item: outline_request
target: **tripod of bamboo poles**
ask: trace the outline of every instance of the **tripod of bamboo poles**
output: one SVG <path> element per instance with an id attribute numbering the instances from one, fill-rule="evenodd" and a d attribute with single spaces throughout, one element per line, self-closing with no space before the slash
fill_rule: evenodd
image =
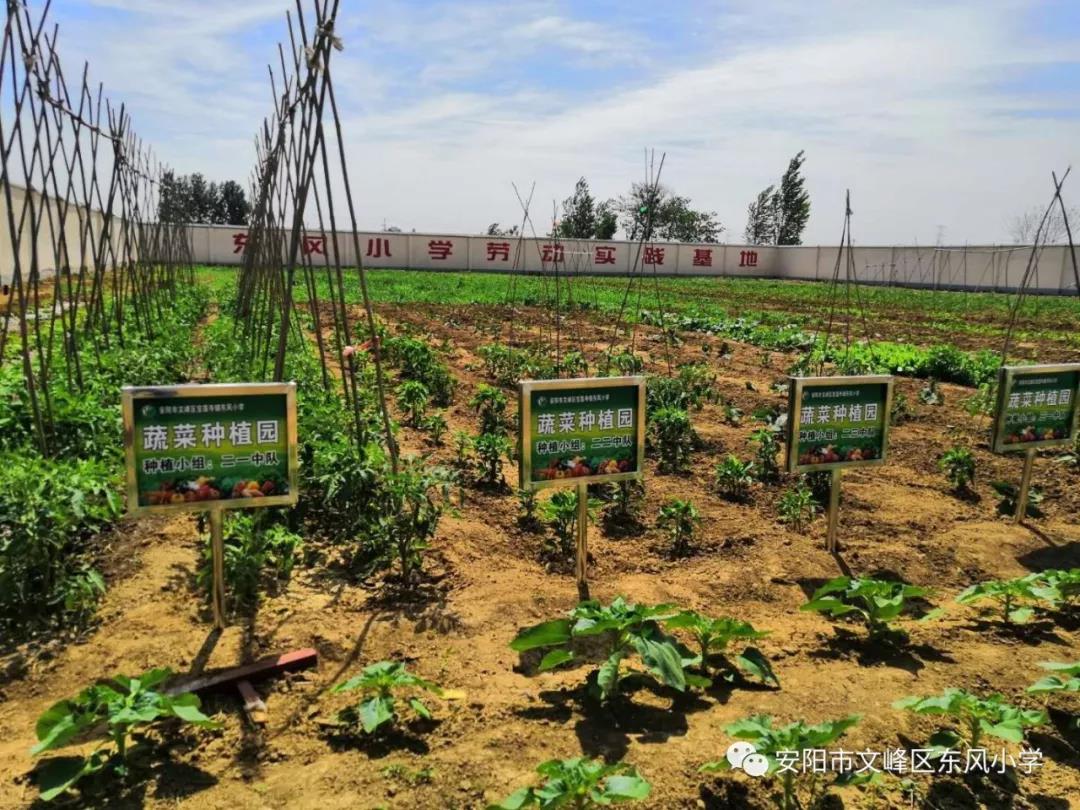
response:
<path id="1" fill-rule="evenodd" d="M 398 469 L 398 452 L 387 407 L 382 347 L 362 256 L 355 203 L 348 169 L 340 110 L 332 81 L 331 56 L 345 46 L 334 30 L 340 0 L 314 0 L 306 10 L 298 0 L 294 12 L 287 12 L 288 45 L 278 44 L 278 67 L 268 66 L 274 108 L 256 137 L 256 164 L 251 177 L 254 205 L 237 286 L 237 337 L 245 352 L 249 368 L 266 379 L 285 380 L 290 341 L 312 341 L 318 351 L 324 386 L 338 385 L 353 420 L 354 439 L 359 446 L 371 439 L 363 411 L 362 372 L 354 344 L 359 338 L 349 320 L 350 293 L 357 289 L 364 314 L 364 345 L 372 356 L 382 436 L 394 471 Z M 310 319 L 312 335 L 306 333 L 300 315 L 304 306 Z M 303 284 L 306 301 L 298 300 L 297 283 Z M 340 375 L 331 374 L 331 367 L 340 368 Z"/>
<path id="2" fill-rule="evenodd" d="M 58 444 L 53 388 L 61 383 L 71 391 L 85 390 L 87 371 L 100 361 L 102 351 L 136 334 L 153 338 L 157 324 L 179 285 L 193 283 L 190 246 L 186 231 L 166 199 L 172 175 L 135 133 L 125 106 L 114 107 L 101 86 L 90 83 L 89 66 L 84 63 L 78 83 L 69 83 L 58 52 L 59 26 L 48 27 L 49 2 L 35 19 L 26 3 L 8 3 L 0 47 L 0 147 L 0 191 L 11 264 L 0 295 L 0 365 L 19 364 L 35 441 L 42 455 L 52 455 Z"/>

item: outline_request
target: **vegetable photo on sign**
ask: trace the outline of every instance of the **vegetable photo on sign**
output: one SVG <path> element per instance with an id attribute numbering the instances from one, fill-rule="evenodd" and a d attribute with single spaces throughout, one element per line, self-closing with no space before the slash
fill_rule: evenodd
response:
<path id="1" fill-rule="evenodd" d="M 1080 393 L 1080 364 L 1046 366 L 1004 366 L 999 371 L 997 416 L 993 440 L 994 451 L 1000 453 L 1071 444 L 1077 432 L 1077 400 Z"/>
<path id="2" fill-rule="evenodd" d="M 888 418 L 892 396 L 892 376 L 866 376 L 865 377 L 791 378 L 789 395 L 789 414 L 788 468 L 791 472 L 840 468 L 848 466 L 884 462 L 887 449 Z"/>

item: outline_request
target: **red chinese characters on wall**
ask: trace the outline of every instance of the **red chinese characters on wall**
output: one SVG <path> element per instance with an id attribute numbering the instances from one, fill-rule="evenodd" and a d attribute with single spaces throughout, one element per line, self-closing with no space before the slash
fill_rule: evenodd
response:
<path id="1" fill-rule="evenodd" d="M 326 236 L 304 236 L 303 241 L 302 248 L 304 255 L 321 255 L 325 256 Z"/>
<path id="2" fill-rule="evenodd" d="M 245 232 L 241 232 L 232 234 L 233 243 L 234 247 L 232 252 L 235 254 L 241 253 L 246 249 L 248 238 L 248 234 Z"/>
<path id="3" fill-rule="evenodd" d="M 430 259 L 438 261 L 445 261 L 453 252 L 453 243 L 449 240 L 430 240 L 428 243 L 428 252 Z"/>
<path id="4" fill-rule="evenodd" d="M 758 263 L 758 255 L 757 251 L 751 250 L 742 250 L 740 253 L 740 258 L 739 267 L 757 267 Z"/>
<path id="5" fill-rule="evenodd" d="M 564 246 L 561 244 L 546 244 L 541 246 L 541 258 L 542 262 L 562 263 L 565 262 L 564 253 Z"/>
<path id="6" fill-rule="evenodd" d="M 616 248 L 613 246 L 595 246 L 593 263 L 597 265 L 611 264 L 615 264 L 615 252 Z"/>
<path id="7" fill-rule="evenodd" d="M 644 254 L 643 263 L 647 265 L 651 265 L 655 266 L 664 264 L 665 248 L 646 246 L 644 249 Z"/>
<path id="8" fill-rule="evenodd" d="M 510 242 L 489 242 L 486 243 L 486 255 L 488 261 L 509 261 L 510 247 Z"/>
<path id="9" fill-rule="evenodd" d="M 385 238 L 368 238 L 365 256 L 373 258 L 383 258 L 392 257 L 390 246 L 389 239 Z"/>
<path id="10" fill-rule="evenodd" d="M 702 267 L 712 267 L 712 249 L 701 249 L 699 248 L 694 250 L 692 265 Z"/>

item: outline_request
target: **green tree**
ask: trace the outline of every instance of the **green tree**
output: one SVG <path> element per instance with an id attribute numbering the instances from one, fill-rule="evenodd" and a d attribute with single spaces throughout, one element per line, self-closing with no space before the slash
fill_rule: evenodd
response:
<path id="1" fill-rule="evenodd" d="M 564 238 L 573 239 L 588 239 L 594 236 L 597 224 L 596 219 L 595 202 L 592 196 L 586 179 L 582 177 L 576 182 L 573 194 L 562 202 L 562 218 L 558 225 L 558 235 Z"/>
<path id="2" fill-rule="evenodd" d="M 764 189 L 748 207 L 748 218 L 744 236 L 746 243 L 754 245 L 765 245 L 772 244 L 775 237 L 776 228 L 774 218 L 775 208 L 773 202 L 775 191 L 775 185 L 770 185 Z"/>
<path id="3" fill-rule="evenodd" d="M 618 218 L 612 201 L 605 201 L 596 204 L 595 210 L 596 220 L 594 232 L 594 237 L 599 240 L 609 240 L 613 238 L 618 228 Z"/>
<path id="4" fill-rule="evenodd" d="M 225 224 L 237 226 L 246 225 L 249 220 L 251 208 L 243 188 L 240 184 L 232 180 L 227 180 L 220 187 L 220 197 L 224 215 L 221 224 Z"/>
<path id="5" fill-rule="evenodd" d="M 717 242 L 724 228 L 717 218 L 716 212 L 695 210 L 691 207 L 689 198 L 676 195 L 664 186 L 657 184 L 633 183 L 629 194 L 619 198 L 612 206 L 621 213 L 620 223 L 630 241 L 655 239 L 669 241 L 696 242 Z"/>
<path id="6" fill-rule="evenodd" d="M 801 245 L 802 235 L 810 215 L 810 203 L 809 194 L 805 188 L 805 179 L 800 171 L 805 160 L 804 151 L 800 150 L 791 160 L 782 178 L 779 190 L 775 194 L 775 209 L 776 245 Z"/>

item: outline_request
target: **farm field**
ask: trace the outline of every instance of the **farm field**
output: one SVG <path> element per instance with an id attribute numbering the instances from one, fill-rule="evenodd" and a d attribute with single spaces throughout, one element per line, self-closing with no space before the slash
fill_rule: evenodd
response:
<path id="1" fill-rule="evenodd" d="M 124 518 L 108 494 L 120 492 L 118 385 L 239 381 L 259 372 L 260 357 L 240 357 L 234 269 L 197 268 L 197 289 L 185 291 L 152 341 L 114 349 L 95 390 L 104 414 L 71 417 L 75 437 L 63 446 L 59 470 L 28 470 L 25 477 L 63 475 L 63 464 L 79 465 L 94 518 L 73 517 L 73 583 L 84 564 L 101 572 L 103 590 L 68 609 L 0 598 L 5 639 L 0 653 L 0 807 L 28 807 L 38 794 L 30 755 L 36 721 L 51 705 L 103 677 L 161 667 L 192 674 L 306 646 L 319 651 L 319 667 L 258 684 L 269 710 L 264 726 L 247 721 L 234 694 L 208 696 L 201 709 L 219 728 L 171 727 L 131 751 L 133 777 L 125 783 L 89 777 L 55 806 L 302 808 L 483 808 L 536 781 L 536 765 L 583 755 L 633 764 L 653 788 L 641 808 L 765 808 L 774 806 L 780 783 L 737 773 L 701 773 L 701 765 L 723 759 L 733 723 L 757 714 L 813 724 L 860 715 L 830 750 L 869 751 L 922 748 L 946 719 L 893 707 L 895 700 L 961 688 L 1048 715 L 1025 732 L 1023 747 L 1041 752 L 1037 766 L 988 776 L 906 774 L 834 789 L 821 807 L 1030 808 L 1048 810 L 1080 807 L 1080 733 L 1076 693 L 1030 694 L 1026 688 L 1047 674 L 1039 663 L 1080 661 L 1076 606 L 1032 596 L 1008 607 L 1033 606 L 1029 621 L 1008 622 L 992 600 L 960 605 L 953 598 L 974 584 L 1080 567 L 1080 449 L 1043 451 L 1034 467 L 1040 514 L 1017 526 L 1000 513 L 995 482 L 1019 482 L 1021 458 L 990 453 L 988 403 L 1013 300 L 1008 296 L 859 287 L 860 302 L 835 310 L 831 347 L 820 340 L 829 320 L 829 285 L 729 279 L 561 279 L 373 270 L 367 273 L 388 363 L 390 403 L 401 451 L 456 473 L 436 499 L 443 509 L 414 580 L 402 583 L 393 555 L 375 545 L 368 516 L 394 503 L 372 483 L 385 464 L 378 451 L 351 453 L 354 421 L 335 393 L 345 357 L 360 364 L 359 422 L 378 432 L 368 344 L 319 365 L 314 346 L 333 344 L 335 317 L 328 287 L 296 285 L 299 325 L 291 338 L 288 375 L 300 383 L 301 504 L 291 513 L 229 520 L 230 626 L 213 634 L 203 580 L 206 529 L 193 514 Z M 778 681 L 750 675 L 683 692 L 638 677 L 626 679 L 622 698 L 599 706 L 587 693 L 586 678 L 603 657 L 535 674 L 537 655 L 508 646 L 521 629 L 566 615 L 578 602 L 571 558 L 542 506 L 528 516 L 516 491 L 517 460 L 477 442 L 486 404 L 505 396 L 504 426 L 512 442 L 518 376 L 594 376 L 614 347 L 622 363 L 682 397 L 691 427 L 677 459 L 662 453 L 654 422 L 642 494 L 600 487 L 589 537 L 591 597 L 606 605 L 616 599 L 739 619 L 768 634 L 754 641 Z M 885 465 L 845 472 L 838 555 L 827 553 L 822 510 L 800 527 L 782 521 L 781 502 L 800 487 L 796 476 L 767 469 L 783 455 L 760 434 L 787 408 L 787 373 L 823 361 L 831 373 L 896 373 L 899 396 Z M 383 659 L 395 661 L 449 691 L 424 699 L 433 716 L 372 737 L 341 728 L 336 714 L 358 698 L 332 688 Z M 908 638 L 869 638 L 863 623 L 799 609 L 827 582 L 840 575 L 898 581 L 928 589 L 896 623 Z M 1080 360 L 1080 300 L 1028 297 L 1019 311 L 1009 359 L 1048 363 Z M 14 342 L 0 372 L 1 462 L 20 455 Z M 661 512 L 675 500 L 692 502 L 699 517 L 679 551 Z M 975 479 L 954 487 L 938 463 L 953 447 L 970 449 Z M 348 284 L 346 317 L 360 336 L 364 312 L 356 284 Z M 33 490 L 38 509 L 51 497 L 71 501 L 79 487 Z M 715 468 L 731 456 L 754 467 L 718 480 Z M 1022 746 L 990 735 L 984 746 L 1017 756 Z M 404 384 L 423 377 L 428 401 L 410 400 Z"/>

